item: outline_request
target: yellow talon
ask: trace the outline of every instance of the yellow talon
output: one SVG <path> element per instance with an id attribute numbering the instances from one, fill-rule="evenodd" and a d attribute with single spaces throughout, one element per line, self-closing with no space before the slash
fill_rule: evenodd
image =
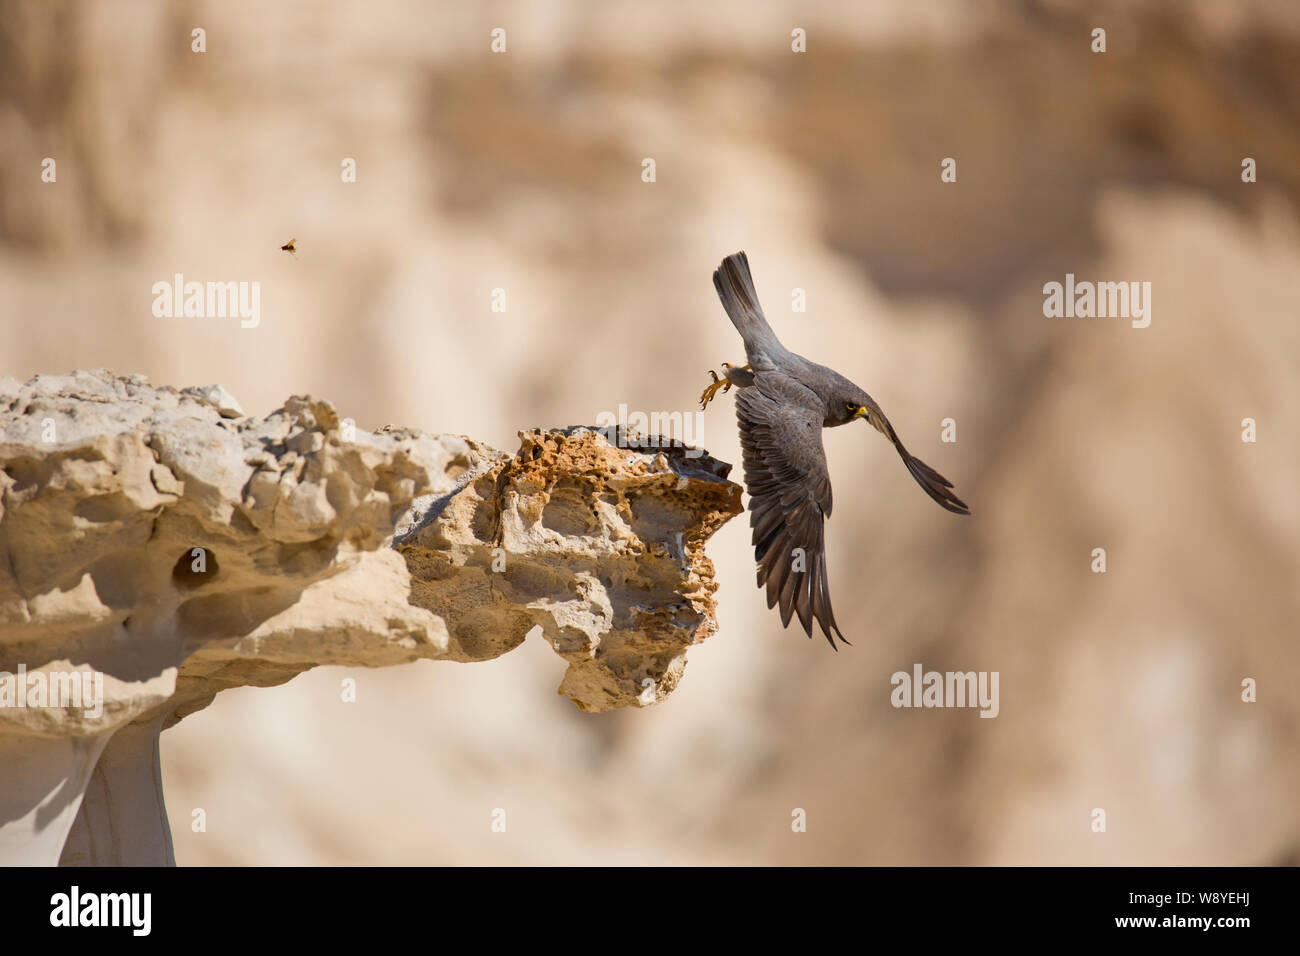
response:
<path id="1" fill-rule="evenodd" d="M 736 384 L 728 377 L 721 378 L 712 370 L 708 371 L 713 380 L 711 384 L 707 386 L 701 396 L 700 403 L 702 408 L 707 408 L 708 403 L 714 398 L 718 390 L 722 390 L 725 395 Z M 736 369 L 750 371 L 750 365 L 738 367 L 726 362 L 721 362 L 725 375 L 727 370 Z"/>
<path id="2" fill-rule="evenodd" d="M 713 380 L 704 390 L 701 396 L 700 402 L 702 410 L 707 408 L 708 403 L 713 399 L 720 388 L 729 388 L 731 383 L 725 379 L 720 379 L 718 375 L 712 370 L 708 371 Z"/>

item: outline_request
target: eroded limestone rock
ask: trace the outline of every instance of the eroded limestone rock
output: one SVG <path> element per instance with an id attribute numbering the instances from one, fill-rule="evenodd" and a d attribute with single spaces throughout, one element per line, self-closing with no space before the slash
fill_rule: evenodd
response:
<path id="1" fill-rule="evenodd" d="M 560 430 L 524 432 L 517 456 L 498 455 L 463 488 L 452 495 L 417 502 L 396 542 L 413 575 L 411 602 L 446 619 L 451 636 L 446 656 L 463 661 L 491 659 L 517 646 L 535 626 L 570 665 L 559 690 L 587 712 L 662 701 L 675 687 L 684 669 L 686 648 L 715 631 L 713 566 L 704 553 L 704 542 L 740 508 L 740 487 L 726 479 L 730 466 L 708 457 L 691 458 L 682 444 L 663 447 L 618 435 L 613 445 L 600 430 L 577 427 Z"/>
<path id="2" fill-rule="evenodd" d="M 157 760 L 158 733 L 232 686 L 275 686 L 316 665 L 383 666 L 428 658 L 475 662 L 516 647 L 535 626 L 570 664 L 560 690 L 586 711 L 662 701 L 681 678 L 687 647 L 714 632 L 713 569 L 703 544 L 740 506 L 740 488 L 726 479 L 730 467 L 678 445 L 660 448 L 643 438 L 615 443 L 590 428 L 524 432 L 520 452 L 511 457 L 468 439 L 389 427 L 372 433 L 353 427 L 327 402 L 296 396 L 263 420 L 247 417 L 222 386 L 170 389 L 101 370 L 18 381 L 0 377 L 0 757 L 18 773 L 0 778 L 0 863 L 136 864 L 173 862 Z M 101 708 L 52 698 L 91 676 L 100 681 Z M 48 699 L 17 701 L 19 671 L 46 688 Z"/>

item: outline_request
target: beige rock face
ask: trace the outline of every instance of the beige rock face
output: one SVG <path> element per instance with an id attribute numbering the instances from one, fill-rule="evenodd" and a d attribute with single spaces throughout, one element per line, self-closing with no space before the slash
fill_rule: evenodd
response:
<path id="1" fill-rule="evenodd" d="M 158 734 L 229 687 L 278 685 L 317 665 L 384 666 L 420 659 L 485 660 L 515 647 L 536 626 L 570 666 L 560 690 L 587 712 L 658 702 L 677 686 L 689 646 L 713 633 L 715 581 L 703 544 L 740 506 L 740 487 L 726 479 L 730 466 L 681 445 L 661 447 L 584 428 L 526 432 L 514 458 L 457 436 L 431 436 L 393 426 L 371 434 L 340 418 L 330 403 L 296 396 L 263 420 L 243 416 L 237 401 L 219 385 L 177 391 L 101 371 L 0 382 L 0 753 L 23 772 L 0 781 L 0 863 L 135 864 L 173 861 L 158 769 Z"/>

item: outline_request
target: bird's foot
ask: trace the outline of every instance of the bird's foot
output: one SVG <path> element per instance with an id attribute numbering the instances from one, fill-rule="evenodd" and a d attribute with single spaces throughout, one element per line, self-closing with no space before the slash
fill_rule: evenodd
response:
<path id="1" fill-rule="evenodd" d="M 706 409 L 708 404 L 715 396 L 718 390 L 722 389 L 724 393 L 732 388 L 732 384 L 727 378 L 721 378 L 712 370 L 708 371 L 713 380 L 704 390 L 701 396 L 700 403 L 702 409 Z M 724 369 L 727 367 L 727 363 L 723 363 Z"/>

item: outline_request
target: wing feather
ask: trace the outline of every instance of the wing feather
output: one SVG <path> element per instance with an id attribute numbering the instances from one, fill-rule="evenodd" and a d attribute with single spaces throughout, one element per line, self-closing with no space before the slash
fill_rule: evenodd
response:
<path id="1" fill-rule="evenodd" d="M 824 416 L 818 399 L 804 386 L 780 372 L 760 371 L 755 375 L 755 386 L 739 389 L 736 400 L 757 572 L 757 586 L 765 589 L 768 607 L 779 606 L 783 627 L 795 616 L 810 638 L 816 622 L 833 649 L 837 638 L 848 644 L 835 621 L 831 607 L 824 544 L 824 523 L 832 508 L 831 488 L 821 436 Z"/>

